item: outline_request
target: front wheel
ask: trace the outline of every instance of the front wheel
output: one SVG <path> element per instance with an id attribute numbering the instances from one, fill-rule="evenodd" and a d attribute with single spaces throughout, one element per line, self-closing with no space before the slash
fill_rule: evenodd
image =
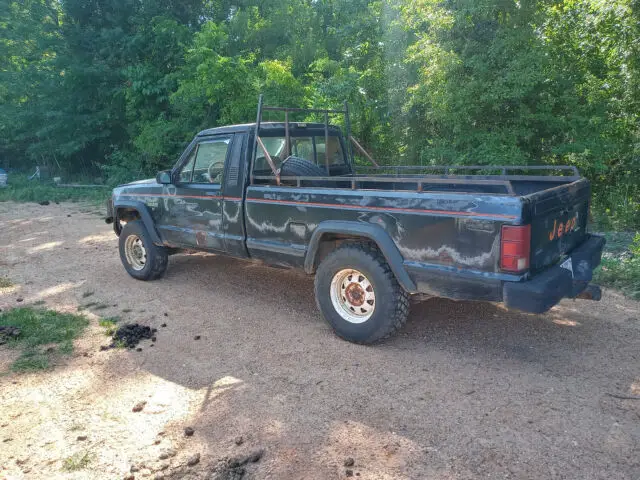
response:
<path id="1" fill-rule="evenodd" d="M 377 248 L 367 244 L 342 246 L 330 253 L 320 264 L 316 273 L 315 284 L 316 301 L 322 314 L 340 337 L 355 343 L 370 344 L 388 337 L 405 323 L 408 316 L 409 306 L 409 296 L 398 283 L 387 262 Z"/>
<path id="2" fill-rule="evenodd" d="M 168 258 L 168 250 L 164 247 L 154 245 L 143 223 L 139 219 L 126 223 L 122 230 L 119 239 L 119 245 L 120 257 L 124 267 L 129 274 L 133 277 L 140 280 L 153 280 L 162 276 L 167 268 Z"/>

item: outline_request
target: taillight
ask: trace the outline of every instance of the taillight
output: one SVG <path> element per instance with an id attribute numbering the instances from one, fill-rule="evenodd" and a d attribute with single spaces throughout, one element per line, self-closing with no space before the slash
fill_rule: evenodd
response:
<path id="1" fill-rule="evenodd" d="M 500 261 L 501 269 L 510 272 L 520 273 L 529 269 L 531 229 L 530 225 L 517 226 L 503 225 L 501 235 L 501 254 Z"/>

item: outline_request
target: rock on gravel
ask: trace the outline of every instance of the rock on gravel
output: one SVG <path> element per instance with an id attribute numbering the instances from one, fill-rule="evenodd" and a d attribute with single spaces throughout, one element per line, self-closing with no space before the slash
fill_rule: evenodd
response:
<path id="1" fill-rule="evenodd" d="M 188 458 L 187 461 L 187 465 L 189 466 L 193 466 L 197 465 L 200 461 L 200 455 L 201 454 L 197 453 Z"/>
<path id="2" fill-rule="evenodd" d="M 192 427 L 186 427 L 184 430 L 184 435 L 188 437 L 194 436 L 193 435 L 195 431 Z"/>
<path id="3" fill-rule="evenodd" d="M 133 412 L 139 412 L 143 410 L 146 405 L 147 402 L 145 401 L 140 401 L 142 402 L 138 402 L 132 409 Z"/>
<path id="4" fill-rule="evenodd" d="M 355 460 L 351 457 L 347 457 L 349 458 L 345 459 L 344 466 L 346 467 L 350 467 L 354 465 L 355 464 Z"/>

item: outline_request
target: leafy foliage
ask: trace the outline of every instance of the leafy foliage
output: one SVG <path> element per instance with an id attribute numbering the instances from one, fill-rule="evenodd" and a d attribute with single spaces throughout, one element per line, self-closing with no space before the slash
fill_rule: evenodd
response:
<path id="1" fill-rule="evenodd" d="M 172 164 L 196 130 L 223 124 L 253 121 L 258 93 L 264 93 L 269 104 L 336 107 L 346 100 L 351 104 L 354 134 L 383 164 L 572 164 L 593 181 L 595 210 L 600 222 L 616 228 L 640 226 L 640 6 L 636 0 L 564 0 L 553 2 L 486 0 L 260 0 L 187 0 L 180 2 L 165 0 L 2 0 L 0 14 L 0 165 L 23 170 L 37 164 L 84 176 L 104 175 L 112 184 L 150 175 Z"/>

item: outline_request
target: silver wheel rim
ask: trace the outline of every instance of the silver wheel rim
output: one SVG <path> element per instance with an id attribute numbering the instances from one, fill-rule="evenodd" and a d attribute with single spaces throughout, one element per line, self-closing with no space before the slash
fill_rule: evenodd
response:
<path id="1" fill-rule="evenodd" d="M 129 235 L 125 241 L 125 253 L 126 259 L 129 264 L 134 270 L 139 271 L 145 267 L 147 258 L 146 250 L 141 239 L 136 235 Z"/>
<path id="2" fill-rule="evenodd" d="M 331 281 L 330 292 L 331 300 L 335 310 L 339 313 L 342 318 L 351 323 L 357 324 L 365 322 L 371 317 L 375 309 L 375 293 L 372 284 L 364 274 L 354 269 L 343 269 L 336 273 Z"/>

